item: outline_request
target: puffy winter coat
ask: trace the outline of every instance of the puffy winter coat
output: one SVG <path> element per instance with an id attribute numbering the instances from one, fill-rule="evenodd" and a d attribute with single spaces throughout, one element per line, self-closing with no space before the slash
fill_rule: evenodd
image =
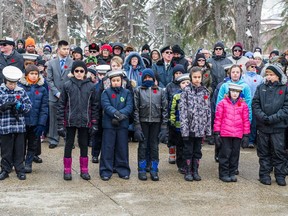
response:
<path id="1" fill-rule="evenodd" d="M 27 113 L 25 113 L 25 121 L 26 125 L 31 126 L 35 126 L 39 125 L 46 126 L 46 125 L 48 118 L 48 93 L 45 87 L 44 86 L 44 78 L 40 74 L 40 78 L 36 84 L 30 84 L 26 81 L 25 76 L 22 77 L 19 82 L 19 86 L 23 88 L 26 92 L 32 104 L 32 106 L 31 110 Z"/>
<path id="2" fill-rule="evenodd" d="M 216 132 L 220 132 L 220 136 L 223 137 L 233 137 L 242 138 L 244 133 L 245 134 L 249 134 L 250 130 L 249 113 L 247 104 L 241 99 L 237 99 L 239 100 L 234 104 L 232 102 L 230 98 L 226 97 L 219 103 L 216 109 L 216 113 L 214 123 L 214 131 Z"/>
<path id="3" fill-rule="evenodd" d="M 63 90 L 61 94 L 60 101 L 57 113 L 57 119 L 59 125 L 65 125 L 65 122 L 67 127 L 78 127 L 76 128 L 85 127 L 90 127 L 92 123 L 93 125 L 98 124 L 99 112 L 99 106 L 96 94 L 96 89 L 94 84 L 88 79 L 82 80 L 78 80 L 74 77 L 72 77 L 63 85 Z"/>
<path id="4" fill-rule="evenodd" d="M 1 106 L 7 102 L 16 102 L 16 103 L 20 102 L 23 106 L 23 107 L 22 111 L 18 113 L 18 121 L 16 118 L 15 114 L 12 113 L 10 109 L 3 112 L 0 112 L 0 133 L 1 135 L 5 134 L 16 133 L 22 133 L 26 132 L 24 113 L 28 113 L 31 108 L 31 102 L 25 90 L 22 88 L 18 86 L 13 90 L 8 89 L 4 83 L 2 83 L 0 87 L 0 106 Z"/>
<path id="5" fill-rule="evenodd" d="M 211 135 L 211 112 L 210 101 L 209 96 L 210 98 L 210 93 L 208 89 L 204 86 L 196 87 L 191 84 L 185 88 L 181 93 L 179 105 L 181 130 L 182 137 L 190 137 L 188 136 L 197 137 L 203 137 L 206 135 Z"/>
<path id="6" fill-rule="evenodd" d="M 157 63 L 152 65 L 152 69 L 157 75 L 158 73 L 159 79 L 159 86 L 163 88 L 165 88 L 169 82 L 170 83 L 173 79 L 173 70 L 174 64 L 170 64 L 166 71 L 165 67 L 164 60 L 162 59 L 157 62 Z"/>
<path id="7" fill-rule="evenodd" d="M 157 86 L 153 86 L 149 88 L 143 87 L 144 86 L 140 86 L 135 90 L 134 95 L 134 103 L 135 107 L 134 114 L 134 121 L 135 125 L 139 125 L 141 121 L 142 122 L 162 122 L 162 124 L 167 124 L 168 120 L 167 109 L 167 102 L 164 90 L 161 88 Z"/>
<path id="8" fill-rule="evenodd" d="M 283 132 L 287 126 L 288 112 L 288 90 L 286 85 L 287 79 L 283 73 L 281 82 L 277 82 L 271 83 L 266 81 L 258 86 L 254 97 L 252 106 L 253 108 L 253 112 L 257 120 L 257 129 L 265 133 L 278 133 Z M 264 119 L 269 116 L 269 123 L 264 124 Z"/>
<path id="9" fill-rule="evenodd" d="M 232 63 L 233 64 L 239 65 L 242 69 L 244 73 L 245 71 L 246 73 L 246 69 L 245 65 L 249 59 L 245 56 L 241 56 L 241 58 L 237 57 L 239 58 L 232 57 L 234 56 L 229 56 L 228 58 Z"/>
<path id="10" fill-rule="evenodd" d="M 252 120 L 252 107 L 251 109 L 252 100 L 250 87 L 244 82 L 242 78 L 239 81 L 235 82 L 232 83 L 234 83 L 239 85 L 243 86 L 243 89 L 241 94 L 243 98 L 247 104 L 249 109 L 249 115 L 250 123 Z M 231 83 L 233 82 L 230 80 L 229 80 L 223 84 L 220 88 L 217 99 L 216 106 L 220 103 L 219 102 L 223 100 L 226 94 L 227 95 L 229 92 L 229 83 Z M 216 108 L 217 110 L 217 107 Z"/>
<path id="11" fill-rule="evenodd" d="M 132 95 L 130 91 L 121 87 L 121 90 L 118 92 L 113 89 L 114 88 L 109 88 L 104 91 L 101 96 L 101 105 L 103 110 L 102 127 L 105 128 L 114 128 L 112 129 L 121 128 L 127 128 L 128 130 L 129 122 L 129 118 L 130 116 L 133 112 L 133 100 Z M 112 119 L 115 118 L 114 115 L 116 111 L 118 111 L 123 114 L 127 116 L 128 118 L 119 122 L 121 124 L 117 127 L 113 126 L 112 123 Z"/>
<path id="12" fill-rule="evenodd" d="M 263 83 L 263 77 L 254 72 L 246 71 L 244 75 L 243 76 L 243 81 L 250 87 L 251 93 L 251 97 L 253 98 L 255 94 L 258 84 L 259 85 Z"/>
<path id="13" fill-rule="evenodd" d="M 14 66 L 18 68 L 22 71 L 24 71 L 24 60 L 22 55 L 20 54 L 15 50 L 8 56 L 4 57 L 3 53 L 0 52 L 0 84 L 3 83 L 3 79 L 4 77 L 2 71 L 6 66 Z"/>

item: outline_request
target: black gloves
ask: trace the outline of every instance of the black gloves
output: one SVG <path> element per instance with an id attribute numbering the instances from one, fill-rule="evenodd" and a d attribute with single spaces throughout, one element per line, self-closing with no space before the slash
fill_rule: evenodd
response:
<path id="1" fill-rule="evenodd" d="M 222 140 L 221 142 L 220 132 L 214 132 L 214 136 L 216 148 L 220 148 L 221 146 Z"/>
<path id="2" fill-rule="evenodd" d="M 34 130 L 36 136 L 39 137 L 40 137 L 45 130 L 45 126 L 41 125 L 37 125 L 35 129 Z"/>
<path id="3" fill-rule="evenodd" d="M 144 141 L 145 139 L 145 137 L 143 133 L 141 128 L 137 127 L 136 126 L 134 134 L 134 138 L 139 141 Z"/>
<path id="4" fill-rule="evenodd" d="M 57 133 L 58 131 L 58 135 L 64 138 L 66 137 L 66 129 L 64 127 L 60 127 L 59 129 L 58 127 Z"/>
<path id="5" fill-rule="evenodd" d="M 241 146 L 243 149 L 248 147 L 249 143 L 249 134 L 244 134 L 241 142 Z"/>
<path id="6" fill-rule="evenodd" d="M 164 128 L 161 128 L 161 130 L 158 136 L 160 142 L 166 144 L 168 143 L 168 131 L 166 127 L 162 127 Z"/>
<path id="7" fill-rule="evenodd" d="M 98 126 L 96 125 L 92 125 L 89 129 L 89 135 L 92 136 L 96 134 L 98 130 Z"/>
<path id="8" fill-rule="evenodd" d="M 114 117 L 119 121 L 121 121 L 127 119 L 129 118 L 124 114 L 120 113 L 122 112 L 117 111 L 114 113 Z"/>
<path id="9" fill-rule="evenodd" d="M 113 118 L 111 122 L 114 127 L 118 127 L 120 124 L 119 120 L 115 118 Z"/>
<path id="10" fill-rule="evenodd" d="M 6 112 L 5 111 L 13 108 L 14 106 L 15 108 L 16 102 L 7 102 L 5 103 L 4 104 L 0 106 L 0 109 L 2 112 Z"/>

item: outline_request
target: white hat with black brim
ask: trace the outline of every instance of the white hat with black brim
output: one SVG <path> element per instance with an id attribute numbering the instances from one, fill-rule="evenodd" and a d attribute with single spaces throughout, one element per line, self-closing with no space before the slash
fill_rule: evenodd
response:
<path id="1" fill-rule="evenodd" d="M 22 71 L 18 68 L 14 66 L 7 66 L 3 69 L 2 73 L 3 71 L 3 77 L 4 75 L 5 79 L 11 82 L 17 82 L 23 75 Z"/>

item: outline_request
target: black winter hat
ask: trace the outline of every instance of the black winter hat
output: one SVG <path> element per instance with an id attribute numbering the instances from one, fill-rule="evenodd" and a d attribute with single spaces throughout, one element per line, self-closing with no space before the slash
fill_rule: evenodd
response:
<path id="1" fill-rule="evenodd" d="M 225 48 L 223 43 L 221 41 L 217 42 L 214 46 L 214 51 L 216 47 L 221 47 L 224 51 L 224 47 Z"/>
<path id="2" fill-rule="evenodd" d="M 88 72 L 86 64 L 82 61 L 78 60 L 77 60 L 73 62 L 72 66 L 71 73 L 74 74 L 74 70 L 78 67 L 82 67 L 85 71 L 85 74 L 87 74 L 87 70 Z"/>
<path id="3" fill-rule="evenodd" d="M 175 73 L 179 71 L 183 73 L 182 74 L 186 73 L 184 66 L 181 64 L 176 64 L 173 68 L 173 75 L 174 77 Z"/>
<path id="4" fill-rule="evenodd" d="M 204 54 L 200 53 L 198 53 L 195 58 L 195 62 L 196 62 L 200 59 L 206 59 Z"/>
<path id="5" fill-rule="evenodd" d="M 141 51 L 145 50 L 149 50 L 149 54 L 151 51 L 150 46 L 147 44 L 145 44 L 145 46 L 144 44 L 141 50 Z"/>
<path id="6" fill-rule="evenodd" d="M 20 54 L 22 54 L 26 53 L 26 50 L 22 48 L 18 49 L 17 48 L 17 52 Z"/>
<path id="7" fill-rule="evenodd" d="M 79 47 L 77 47 L 73 50 L 72 55 L 74 53 L 78 53 L 82 55 L 83 55 L 82 52 L 83 54 L 83 50 Z"/>
<path id="8" fill-rule="evenodd" d="M 276 54 L 274 55 L 279 56 L 279 51 L 275 49 L 270 52 L 270 57 L 272 54 Z"/>
<path id="9" fill-rule="evenodd" d="M 45 66 L 46 62 L 46 61 L 42 59 L 42 60 L 37 61 L 37 66 L 41 65 Z"/>
<path id="10" fill-rule="evenodd" d="M 171 50 L 172 52 L 172 47 L 169 45 L 165 46 L 160 49 L 161 54 L 165 52 L 167 50 Z"/>
<path id="11" fill-rule="evenodd" d="M 175 53 L 180 53 L 178 54 L 184 55 L 184 51 L 181 49 L 179 45 L 174 45 L 172 48 L 172 52 Z"/>

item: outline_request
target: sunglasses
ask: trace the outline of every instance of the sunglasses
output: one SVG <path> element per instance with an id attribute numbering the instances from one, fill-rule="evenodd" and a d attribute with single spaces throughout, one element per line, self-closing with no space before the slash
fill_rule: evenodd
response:
<path id="1" fill-rule="evenodd" d="M 224 50 L 221 48 L 215 48 L 215 50 L 219 51 L 220 50 Z"/>
<path id="2" fill-rule="evenodd" d="M 88 52 L 93 53 L 97 53 L 96 49 L 95 51 L 93 51 L 92 50 Z"/>
<path id="3" fill-rule="evenodd" d="M 252 66 L 254 65 L 250 66 L 252 68 L 256 68 L 256 66 Z"/>
<path id="4" fill-rule="evenodd" d="M 206 61 L 203 59 L 198 59 L 197 61 L 199 62 L 200 61 Z"/>
<path id="5" fill-rule="evenodd" d="M 242 50 L 240 49 L 235 49 L 232 51 L 237 52 L 242 52 Z"/>
<path id="6" fill-rule="evenodd" d="M 165 54 L 172 54 L 174 53 L 170 51 L 166 51 Z"/>
<path id="7" fill-rule="evenodd" d="M 7 46 L 7 44 L 3 43 L 5 44 L 0 44 L 0 46 Z"/>
<path id="8" fill-rule="evenodd" d="M 76 73 L 80 73 L 78 72 L 83 73 L 86 71 L 82 70 L 79 70 L 77 69 L 73 71 Z"/>

